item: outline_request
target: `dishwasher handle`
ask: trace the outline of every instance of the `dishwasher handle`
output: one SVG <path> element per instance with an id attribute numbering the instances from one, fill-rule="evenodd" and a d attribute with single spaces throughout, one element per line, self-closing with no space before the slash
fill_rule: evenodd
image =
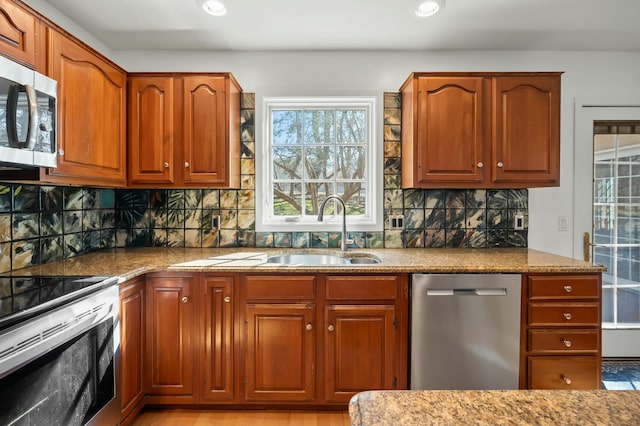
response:
<path id="1" fill-rule="evenodd" d="M 507 296 L 507 288 L 462 288 L 460 289 L 426 289 L 426 296 Z"/>

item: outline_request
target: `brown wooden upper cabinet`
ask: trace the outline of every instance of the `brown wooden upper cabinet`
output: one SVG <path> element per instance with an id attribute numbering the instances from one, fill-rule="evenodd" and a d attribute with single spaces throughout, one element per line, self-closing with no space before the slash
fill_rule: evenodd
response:
<path id="1" fill-rule="evenodd" d="M 559 185 L 560 152 L 560 72 L 543 73 L 412 73 L 401 88 L 402 98 L 402 186 L 406 188 L 525 188 Z"/>
<path id="2" fill-rule="evenodd" d="M 39 26 L 39 21 L 36 16 L 31 14 L 10 0 L 0 0 L 0 53 L 28 66 L 35 66 L 36 62 L 37 42 L 37 33 Z"/>
<path id="3" fill-rule="evenodd" d="M 42 169 L 41 177 L 43 181 L 78 184 L 90 184 L 112 186 L 126 186 L 126 73 L 82 44 L 53 29 L 48 28 L 48 67 L 47 74 L 58 82 L 58 168 Z"/>
<path id="4" fill-rule="evenodd" d="M 240 184 L 240 101 L 241 88 L 232 75 L 228 73 L 186 74 L 154 74 L 130 74 L 128 103 L 129 131 L 129 185 L 134 186 L 208 186 L 237 188 Z"/>

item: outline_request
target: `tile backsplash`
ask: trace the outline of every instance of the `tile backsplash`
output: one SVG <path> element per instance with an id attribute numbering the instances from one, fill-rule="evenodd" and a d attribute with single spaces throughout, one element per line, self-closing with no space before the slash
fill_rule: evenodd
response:
<path id="1" fill-rule="evenodd" d="M 116 189 L 0 183 L 0 273 L 74 256 L 105 248 L 138 246 L 181 247 L 340 247 L 340 232 L 291 232 L 255 233 L 254 94 L 244 94 L 242 101 L 241 128 L 242 148 L 240 189 Z M 429 190 L 401 189 L 400 180 L 401 133 L 399 93 L 386 93 L 384 121 L 384 215 L 401 214 L 405 217 L 405 230 L 391 230 L 386 223 L 383 232 L 350 232 L 356 246 L 374 248 L 435 247 L 527 247 L 528 190 Z M 525 217 L 525 230 L 515 230 L 513 226 L 516 213 Z M 211 227 L 214 216 L 219 222 L 219 230 Z"/>

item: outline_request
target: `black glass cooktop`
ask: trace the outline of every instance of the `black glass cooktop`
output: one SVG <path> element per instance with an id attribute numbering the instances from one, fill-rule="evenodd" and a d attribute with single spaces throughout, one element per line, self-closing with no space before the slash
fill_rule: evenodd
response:
<path id="1" fill-rule="evenodd" d="M 13 325 L 92 293 L 106 287 L 117 283 L 119 278 L 112 276 L 0 276 L 0 331 Z"/>

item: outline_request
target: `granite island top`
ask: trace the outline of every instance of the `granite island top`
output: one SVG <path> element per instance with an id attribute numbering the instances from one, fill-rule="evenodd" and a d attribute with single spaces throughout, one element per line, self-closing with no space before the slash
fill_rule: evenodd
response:
<path id="1" fill-rule="evenodd" d="M 350 400 L 349 411 L 351 426 L 376 426 L 469 425 L 561 425 L 565 426 L 592 425 L 640 425 L 640 391 L 576 390 L 523 390 L 501 391 L 441 391 L 368 391 L 357 394 Z"/>
<path id="2" fill-rule="evenodd" d="M 170 270 L 197 272 L 215 271 L 222 272 L 278 272 L 293 273 L 297 272 L 364 273 L 509 273 L 571 273 L 602 272 L 606 268 L 579 260 L 525 248 L 465 249 L 451 248 L 427 249 L 353 249 L 343 253 L 338 249 L 281 249 L 235 248 L 122 248 L 108 249 L 42 265 L 13 271 L 12 275 L 98 275 L 107 274 L 120 276 L 123 281 L 149 272 Z M 267 256 L 300 252 L 333 254 L 340 256 L 367 256 L 380 258 L 381 263 L 373 265 L 331 265 L 313 266 L 297 265 L 280 267 L 263 264 L 251 266 L 230 266 L 226 264 L 210 266 L 171 266 L 177 264 L 224 255 L 262 253 Z"/>

